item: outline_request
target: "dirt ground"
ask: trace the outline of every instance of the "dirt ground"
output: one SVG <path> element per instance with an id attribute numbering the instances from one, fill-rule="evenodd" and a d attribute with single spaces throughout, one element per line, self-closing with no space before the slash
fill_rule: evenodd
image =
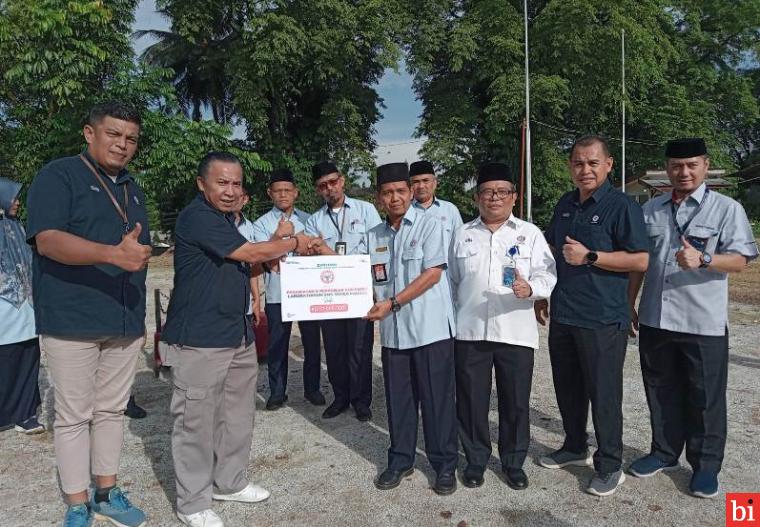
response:
<path id="1" fill-rule="evenodd" d="M 541 345 L 536 355 L 531 402 L 531 447 L 525 468 L 531 481 L 529 490 L 516 493 L 500 480 L 498 458 L 492 457 L 484 486 L 475 490 L 461 487 L 450 497 L 436 496 L 429 487 L 433 476 L 426 459 L 420 433 L 416 472 L 393 491 L 376 491 L 371 480 L 384 468 L 388 437 L 379 349 L 376 338 L 373 378 L 373 420 L 360 424 L 350 412 L 328 421 L 320 419 L 322 409 L 311 406 L 302 396 L 300 339 L 294 331 L 291 348 L 288 406 L 274 413 L 262 409 L 268 393 L 265 364 L 259 370 L 256 425 L 249 467 L 251 479 L 271 490 L 272 498 L 258 505 L 214 504 L 228 526 L 554 526 L 659 525 L 707 526 L 724 525 L 724 497 L 699 501 L 686 493 L 691 470 L 683 458 L 679 470 L 642 481 L 632 477 L 610 498 L 595 498 L 581 491 L 592 474 L 587 468 L 552 471 L 538 467 L 535 458 L 558 447 L 563 435 L 555 399 L 546 344 L 546 332 L 542 330 Z M 731 332 L 728 399 L 729 436 L 721 482 L 724 492 L 760 492 L 760 394 L 757 381 L 760 365 L 760 264 L 731 280 Z M 120 480 L 132 500 L 147 510 L 150 525 L 178 525 L 173 508 L 175 491 L 170 444 L 171 421 L 168 412 L 171 389 L 169 382 L 152 376 L 152 343 L 150 337 L 135 380 L 134 394 L 150 415 L 145 419 L 126 422 Z M 59 525 L 65 508 L 60 500 L 51 432 L 28 438 L 11 430 L 0 432 L 0 527 Z M 629 342 L 625 371 L 624 420 L 625 464 L 647 451 L 650 439 L 647 407 L 642 387 L 636 341 Z M 154 331 L 153 290 L 159 288 L 165 295 L 171 287 L 172 271 L 168 256 L 155 259 L 149 271 L 148 335 Z M 41 419 L 52 427 L 52 392 L 44 363 L 40 381 L 44 398 Z M 498 422 L 494 389 L 490 418 L 492 439 L 496 441 Z M 328 399 L 332 399 L 323 364 L 322 388 Z"/>

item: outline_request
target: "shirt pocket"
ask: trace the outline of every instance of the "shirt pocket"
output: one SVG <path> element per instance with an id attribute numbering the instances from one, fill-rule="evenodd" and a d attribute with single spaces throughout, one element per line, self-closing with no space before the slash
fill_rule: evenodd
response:
<path id="1" fill-rule="evenodd" d="M 526 280 L 530 280 L 531 265 L 532 251 L 530 247 L 526 245 L 520 245 L 518 254 L 514 256 L 515 265 L 520 274 L 520 276 Z"/>
<path id="2" fill-rule="evenodd" d="M 581 224 L 576 227 L 577 238 L 575 239 L 585 245 L 589 250 L 596 251 L 610 252 L 614 250 L 611 236 L 603 225 L 595 224 Z"/>
<path id="3" fill-rule="evenodd" d="M 478 252 L 476 247 L 472 246 L 472 244 L 460 244 L 455 250 L 456 262 L 451 262 L 456 265 L 459 270 L 465 272 L 465 273 L 476 272 L 478 268 Z"/>
<path id="4" fill-rule="evenodd" d="M 377 286 L 381 286 L 393 282 L 393 276 L 391 272 L 390 255 L 388 251 L 378 252 L 372 251 L 370 254 L 370 261 L 372 269 L 372 273 L 373 283 Z M 382 277 L 383 268 L 381 267 L 376 268 L 375 266 L 384 266 L 384 275 L 386 279 L 381 281 L 376 280 L 378 277 Z"/>
<path id="5" fill-rule="evenodd" d="M 423 252 L 420 247 L 413 248 L 404 250 L 401 255 L 401 262 L 404 269 L 404 273 L 405 283 L 407 284 L 412 280 L 421 274 L 423 262 Z"/>
<path id="6" fill-rule="evenodd" d="M 685 235 L 685 236 L 696 249 L 702 252 L 706 252 L 712 254 L 716 252 L 719 230 L 718 228 L 705 225 L 696 225 L 689 227 Z"/>
<path id="7" fill-rule="evenodd" d="M 655 256 L 661 253 L 667 242 L 668 226 L 646 223 L 646 227 L 649 243 L 649 251 L 651 255 Z"/>

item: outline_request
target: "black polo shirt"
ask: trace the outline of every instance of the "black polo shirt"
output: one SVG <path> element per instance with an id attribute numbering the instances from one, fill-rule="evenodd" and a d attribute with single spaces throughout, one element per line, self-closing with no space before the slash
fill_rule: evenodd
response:
<path id="1" fill-rule="evenodd" d="M 33 262 L 33 296 L 37 333 L 67 337 L 137 337 L 145 334 L 146 270 L 132 273 L 112 265 L 94 265 L 76 266 L 63 264 L 38 254 L 35 248 Z M 33 245 L 35 236 L 42 231 L 51 230 L 63 231 L 96 243 L 116 245 L 121 242 L 124 229 L 123 220 L 94 175 L 78 156 L 56 159 L 40 170 L 29 188 L 27 200 L 27 235 L 29 243 Z M 121 172 L 115 182 L 88 156 L 127 214 L 131 229 L 138 221 L 142 227 L 139 242 L 150 245 L 150 237 L 144 194 L 126 170 Z M 127 191 L 126 204 L 124 192 L 125 187 Z"/>
<path id="2" fill-rule="evenodd" d="M 179 214 L 175 229 L 174 286 L 161 339 L 169 344 L 183 345 L 204 348 L 230 348 L 239 346 L 245 336 L 246 345 L 250 345 L 253 340 L 253 334 L 249 318 L 246 314 L 250 303 L 250 265 L 225 258 L 248 241 L 237 231 L 232 214 L 226 215 L 214 208 L 200 194 Z"/>
<path id="3" fill-rule="evenodd" d="M 578 189 L 563 195 L 555 208 L 551 222 L 545 234 L 548 242 L 555 250 L 558 280 L 551 297 L 551 319 L 564 324 L 593 329 L 612 324 L 619 324 L 622 330 L 631 322 L 627 296 L 628 273 L 607 271 L 595 266 L 571 266 L 565 260 L 561 251 L 567 235 L 580 242 L 590 250 L 606 252 L 619 251 L 636 252 L 648 250 L 649 245 L 641 207 L 628 196 L 613 188 L 608 180 L 581 205 Z"/>

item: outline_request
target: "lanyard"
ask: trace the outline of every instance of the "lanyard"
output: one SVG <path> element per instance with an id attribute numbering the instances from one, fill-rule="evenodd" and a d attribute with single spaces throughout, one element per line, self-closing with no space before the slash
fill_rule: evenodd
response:
<path id="1" fill-rule="evenodd" d="M 707 198 L 709 191 L 707 187 L 703 196 L 697 208 L 691 215 L 684 225 L 680 226 L 676 218 L 678 208 L 676 206 L 672 198 L 670 203 L 673 222 L 676 229 L 680 236 L 684 236 L 689 227 L 691 223 L 701 210 Z"/>
<path id="2" fill-rule="evenodd" d="M 84 164 L 88 167 L 110 199 L 116 211 L 123 221 L 124 234 L 129 233 L 129 222 L 127 214 L 128 196 L 127 184 L 125 183 L 123 187 L 124 191 L 124 208 L 121 207 L 111 190 L 105 182 L 102 177 L 89 161 L 89 160 L 80 154 L 80 158 Z"/>
<path id="3" fill-rule="evenodd" d="M 339 227 L 338 222 L 333 216 L 333 210 L 328 208 L 328 215 L 331 221 L 335 227 L 338 233 L 339 237 L 339 241 L 343 241 L 343 231 L 345 224 L 346 215 L 345 206 L 345 202 L 342 208 L 343 216 Z M 340 214 L 336 213 L 336 216 Z"/>

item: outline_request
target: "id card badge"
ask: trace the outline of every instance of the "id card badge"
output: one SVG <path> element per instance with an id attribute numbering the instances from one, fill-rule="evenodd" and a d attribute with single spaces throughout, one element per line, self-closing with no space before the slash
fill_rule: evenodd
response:
<path id="1" fill-rule="evenodd" d="M 515 264 L 511 262 L 502 266 L 502 286 L 512 288 L 515 281 Z"/>
<path id="2" fill-rule="evenodd" d="M 347 253 L 347 243 L 345 242 L 336 242 L 335 247 L 335 251 L 337 255 L 346 255 Z"/>
<path id="3" fill-rule="evenodd" d="M 387 273 L 386 264 L 376 264 L 372 265 L 373 277 L 375 282 L 382 283 L 388 281 L 388 277 Z"/>

